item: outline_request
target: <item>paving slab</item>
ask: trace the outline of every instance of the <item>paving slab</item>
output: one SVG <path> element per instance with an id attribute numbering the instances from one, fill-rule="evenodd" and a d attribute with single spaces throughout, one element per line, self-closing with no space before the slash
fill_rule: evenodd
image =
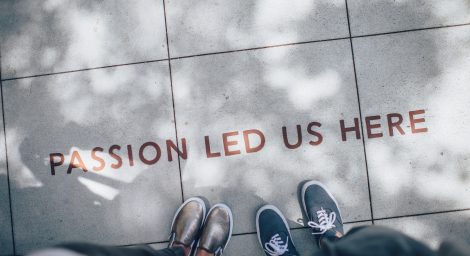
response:
<path id="1" fill-rule="evenodd" d="M 247 234 L 243 235 L 233 236 L 228 247 L 227 247 L 225 255 L 229 256 L 234 255 L 243 255 L 262 256 L 266 255 L 263 250 L 259 242 L 257 234 Z M 292 239 L 300 255 L 311 255 L 318 250 L 314 241 L 313 235 L 311 233 L 311 229 L 308 228 L 292 229 L 291 231 Z M 371 221 L 367 222 L 363 222 L 351 224 L 345 224 L 344 228 L 347 233 L 352 227 L 367 225 L 371 225 Z"/>
<path id="2" fill-rule="evenodd" d="M 468 131 L 470 124 L 470 88 L 468 88 L 470 59 L 470 26 L 431 30 L 353 39 L 359 90 L 363 117 L 380 115 L 369 120 L 372 134 L 382 133 L 382 137 L 373 135 L 366 140 L 366 148 L 374 217 L 378 218 L 466 208 L 470 208 L 470 149 L 467 144 L 470 139 Z M 387 116 L 390 112 L 400 114 L 403 119 L 400 126 L 402 131 L 395 127 L 391 137 Z M 391 120 L 392 124 L 399 123 L 400 117 L 395 115 Z M 368 127 L 364 119 L 363 126 Z"/>
<path id="3" fill-rule="evenodd" d="M 147 0 L 129 1 L 124 0 L 86 1 L 45 1 L 37 2 L 29 0 L 8 0 L 0 2 L 0 31 L 1 35 L 0 44 L 2 51 L 2 70 L 3 78 L 9 78 L 72 70 L 166 58 L 167 56 L 163 5 L 162 1 Z"/>
<path id="4" fill-rule="evenodd" d="M 277 205 L 285 215 L 292 227 L 300 226 L 302 217 L 297 197 L 298 185 L 305 180 L 317 179 L 327 185 L 338 199 L 345 213 L 344 221 L 370 220 L 369 200 L 362 140 L 351 139 L 342 142 L 339 119 L 345 119 L 352 124 L 359 114 L 349 40 L 338 41 L 292 46 L 183 59 L 172 61 L 174 97 L 179 138 L 187 139 L 188 158 L 181 161 L 184 197 L 200 195 L 206 197 L 211 204 L 225 202 L 233 209 L 235 222 L 234 233 L 255 232 L 254 217 L 258 208 L 267 203 Z M 301 126 L 302 142 L 297 139 L 297 125 Z M 245 133 L 249 139 L 244 140 L 243 132 L 257 129 L 262 136 L 250 131 Z M 310 133 L 307 126 L 312 122 L 318 122 L 310 126 Z M 288 142 L 289 148 L 285 145 L 284 136 Z M 320 132 L 321 138 L 314 131 Z M 245 142 L 249 145 L 247 150 Z"/>
<path id="5" fill-rule="evenodd" d="M 382 225 L 399 230 L 412 237 L 426 244 L 435 249 L 437 249 L 442 241 L 450 241 L 466 245 L 470 244 L 470 211 L 458 211 L 460 212 L 455 212 L 435 214 L 426 215 L 382 220 L 375 220 L 376 225 Z"/>
<path id="6" fill-rule="evenodd" d="M 150 247 L 156 250 L 159 250 L 167 248 L 169 243 L 167 242 L 163 242 L 161 243 L 155 243 L 149 244 Z"/>
<path id="7" fill-rule="evenodd" d="M 24 253 L 32 249 L 67 241 L 81 241 L 112 245 L 121 245 L 165 241 L 174 212 L 182 202 L 179 172 L 177 161 L 168 161 L 165 140 L 175 140 L 168 62 L 152 63 L 25 79 L 4 82 L 5 112 L 12 198 L 17 253 Z M 58 153 L 51 158 L 51 153 Z"/>
<path id="8" fill-rule="evenodd" d="M 353 36 L 399 31 L 432 27 L 470 23 L 470 3 L 466 0 L 449 0 L 445 1 L 435 0 L 403 0 L 399 1 L 393 0 L 376 0 L 372 1 L 362 0 L 348 0 L 348 8 L 350 17 L 351 31 Z"/>
<path id="9" fill-rule="evenodd" d="M 170 43 L 170 55 L 174 57 L 257 47 L 306 41 L 318 40 L 349 36 L 345 4 L 344 0 L 313 0 L 309 1 L 297 0 L 292 1 L 272 0 L 255 1 L 253 0 L 240 2 L 227 0 L 197 0 L 183 1 L 167 0 L 167 9 L 168 30 Z"/>
<path id="10" fill-rule="evenodd" d="M 6 155 L 4 134 L 3 125 L 3 119 L 0 115 L 0 255 L 9 255 L 13 254 L 13 245 L 11 223 L 10 206 L 8 186 L 8 180 L 6 162 Z M 1 104 L 1 98 L 0 101 Z"/>

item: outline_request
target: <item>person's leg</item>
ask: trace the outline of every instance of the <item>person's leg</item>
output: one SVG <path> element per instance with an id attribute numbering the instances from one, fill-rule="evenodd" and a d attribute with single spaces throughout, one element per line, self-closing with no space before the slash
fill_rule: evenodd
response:
<path id="1" fill-rule="evenodd" d="M 309 181 L 303 185 L 301 193 L 304 212 L 309 219 L 308 224 L 312 229 L 320 251 L 314 255 L 337 256 L 366 256 L 370 255 L 385 256 L 399 255 L 403 256 L 412 255 L 435 255 L 428 247 L 417 241 L 396 231 L 386 228 L 373 226 L 369 227 L 360 227 L 354 228 L 346 235 L 344 235 L 342 219 L 338 204 L 332 194 L 328 191 L 326 187 L 317 181 Z"/>
<path id="2" fill-rule="evenodd" d="M 256 216 L 256 226 L 259 242 L 267 256 L 298 256 L 298 253 L 293 242 L 287 222 L 279 209 L 272 205 L 266 205 L 259 209 Z"/>
<path id="3" fill-rule="evenodd" d="M 177 211 L 172 222 L 169 248 L 157 251 L 148 246 L 122 247 L 104 246 L 86 243 L 71 243 L 59 245 L 55 247 L 39 250 L 27 256 L 44 256 L 53 254 L 59 256 L 80 256 L 84 255 L 91 256 L 153 256 L 188 256 L 194 250 L 196 242 L 198 238 L 199 232 L 204 222 L 206 211 L 205 203 L 199 198 L 194 197 L 185 201 Z"/>
<path id="4" fill-rule="evenodd" d="M 315 256 L 383 256 L 393 256 L 397 255 L 404 256 L 431 256 L 436 255 L 433 251 L 423 244 L 397 231 L 388 228 L 376 226 L 367 227 L 353 230 L 342 238 L 336 241 L 323 240 L 321 251 L 317 252 Z"/>
<path id="5" fill-rule="evenodd" d="M 85 243 L 69 243 L 65 244 L 59 245 L 54 248 L 48 250 L 65 250 L 70 252 L 73 256 L 77 255 L 98 256 L 110 255 L 117 256 L 184 256 L 184 248 L 180 247 L 176 247 L 159 250 L 155 250 L 148 246 L 123 247 L 105 246 L 93 244 Z M 29 256 L 39 256 L 42 254 L 33 254 Z M 48 251 L 43 251 L 44 255 L 50 255 L 49 253 L 44 253 Z M 42 253 L 39 250 L 38 253 Z M 69 256 L 68 254 L 63 256 Z"/>

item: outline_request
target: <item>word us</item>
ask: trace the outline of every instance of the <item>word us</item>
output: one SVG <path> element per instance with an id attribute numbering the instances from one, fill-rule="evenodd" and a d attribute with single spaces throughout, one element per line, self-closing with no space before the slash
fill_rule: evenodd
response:
<path id="1" fill-rule="evenodd" d="M 133 167 L 137 162 L 147 165 L 154 165 L 162 159 L 164 154 L 162 148 L 166 151 L 165 158 L 170 162 L 175 159 L 174 154 L 184 160 L 188 159 L 187 143 L 186 138 L 181 138 L 181 148 L 173 140 L 167 140 L 161 145 L 156 142 L 148 141 L 137 147 L 130 145 L 123 146 L 117 145 L 112 145 L 108 148 L 98 147 L 93 148 L 86 157 L 91 159 L 93 163 L 86 163 L 79 151 L 75 150 L 71 152 L 67 162 L 63 153 L 50 153 L 49 158 L 52 176 L 56 174 L 56 168 L 62 167 L 69 175 L 75 169 L 85 172 L 91 170 L 97 172 L 104 170 L 108 166 L 113 169 L 118 169 L 124 166 Z M 421 133 L 425 133 L 429 130 L 425 125 L 424 110 L 408 111 L 408 123 L 404 122 L 403 114 L 391 113 L 384 116 L 377 115 L 365 116 L 363 129 L 368 139 L 380 138 L 386 136 L 390 136 Z M 212 149 L 210 136 L 204 136 L 205 154 L 207 158 L 213 158 L 237 155 L 243 153 L 255 153 L 260 151 L 265 147 L 266 137 L 264 133 L 256 128 L 242 131 L 229 131 L 221 134 L 222 149 L 218 150 Z M 283 139 L 284 146 L 288 149 L 295 149 L 301 146 L 304 137 L 308 136 L 308 144 L 312 146 L 320 146 L 324 139 L 319 128 L 323 125 L 319 122 L 309 122 L 303 132 L 302 125 L 296 125 L 296 139 L 289 138 L 286 125 L 280 129 Z M 347 141 L 350 136 L 357 140 L 361 139 L 361 128 L 359 118 L 355 118 L 350 122 L 339 120 L 339 131 L 342 141 Z M 382 119 L 386 125 L 382 126 Z"/>

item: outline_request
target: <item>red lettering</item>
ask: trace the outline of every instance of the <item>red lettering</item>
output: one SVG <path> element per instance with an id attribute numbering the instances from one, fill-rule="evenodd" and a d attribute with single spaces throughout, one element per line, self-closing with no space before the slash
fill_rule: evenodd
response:
<path id="1" fill-rule="evenodd" d="M 166 141 L 167 150 L 168 160 L 171 161 L 173 160 L 171 149 L 175 150 L 177 153 L 179 157 L 180 155 L 183 159 L 187 159 L 186 140 L 185 138 L 182 138 L 182 142 L 183 152 L 180 151 L 177 145 L 174 144 L 173 141 L 169 140 Z"/>
<path id="2" fill-rule="evenodd" d="M 64 161 L 64 155 L 61 153 L 51 153 L 50 156 L 51 174 L 51 175 L 55 175 L 55 167 L 57 167 L 63 165 Z M 60 160 L 57 162 L 54 161 L 55 156 L 56 157 L 59 157 Z"/>
<path id="3" fill-rule="evenodd" d="M 400 125 L 402 124 L 403 120 L 403 118 L 401 114 L 397 113 L 391 113 L 387 115 L 387 117 L 388 127 L 390 136 L 394 136 L 393 129 L 394 128 L 396 128 L 401 135 L 404 135 L 405 133 L 403 129 L 402 129 Z M 397 118 L 399 119 L 395 122 L 393 122 L 392 118 Z"/>
<path id="4" fill-rule="evenodd" d="M 219 152 L 212 153 L 210 147 L 210 145 L 209 136 L 205 136 L 205 144 L 206 154 L 207 158 L 220 157 L 221 155 L 221 153 Z"/>
<path id="5" fill-rule="evenodd" d="M 97 167 L 94 166 L 92 167 L 93 171 L 99 171 L 103 170 L 105 166 L 105 162 L 104 159 L 96 155 L 96 152 L 103 152 L 104 149 L 100 147 L 96 147 L 92 149 L 91 154 L 92 159 L 99 162 L 100 165 Z"/>
<path id="6" fill-rule="evenodd" d="M 425 114 L 425 110 L 414 110 L 416 111 L 411 111 L 409 112 L 410 124 L 412 133 L 421 133 L 426 132 L 429 130 L 425 127 L 421 128 L 416 128 L 415 124 L 416 125 L 418 123 L 423 123 L 425 122 L 425 118 L 415 118 L 415 115 L 424 114 Z"/>
<path id="7" fill-rule="evenodd" d="M 317 137 L 317 140 L 313 140 L 308 143 L 313 146 L 319 145 L 322 143 L 323 139 L 322 135 L 318 132 L 313 130 L 313 126 L 320 127 L 321 127 L 321 123 L 315 122 L 310 122 L 307 127 L 307 131 L 308 133 Z"/>
<path id="8" fill-rule="evenodd" d="M 133 152 L 132 147 L 131 145 L 127 145 L 128 156 L 129 164 L 131 167 L 134 166 Z"/>
<path id="9" fill-rule="evenodd" d="M 111 164 L 111 168 L 116 169 L 120 168 L 122 165 L 122 158 L 118 155 L 114 153 L 114 150 L 119 150 L 122 148 L 118 145 L 112 145 L 109 150 L 109 153 L 111 157 L 117 160 L 117 163 L 113 163 Z"/>
<path id="10" fill-rule="evenodd" d="M 234 136 L 238 135 L 238 131 L 233 131 L 235 132 L 231 132 L 223 133 L 223 135 L 222 133 L 225 156 L 230 156 L 238 154 L 242 153 L 241 152 L 240 150 L 235 150 L 231 151 L 229 150 L 229 146 L 234 146 L 238 144 L 238 141 L 228 141 L 228 137 Z"/>
<path id="11" fill-rule="evenodd" d="M 80 153 L 79 155 L 78 151 L 73 151 L 72 154 L 69 166 L 68 167 L 67 174 L 71 174 L 72 169 L 75 168 L 79 168 L 83 170 L 85 172 L 89 171 L 88 170 L 85 165 L 81 158 Z M 77 164 L 75 164 L 75 161 L 77 161 Z"/>
<path id="12" fill-rule="evenodd" d="M 292 149 L 298 148 L 301 144 L 302 143 L 302 139 L 301 126 L 299 125 L 296 126 L 297 130 L 297 142 L 294 144 L 290 144 L 287 137 L 287 130 L 285 126 L 282 127 L 283 139 L 284 143 L 287 148 Z"/>
<path id="13" fill-rule="evenodd" d="M 368 138 L 376 138 L 383 137 L 383 133 L 379 132 L 380 133 L 372 133 L 372 129 L 376 129 L 381 127 L 381 123 L 371 124 L 371 121 L 378 120 L 380 120 L 381 117 L 378 115 L 375 116 L 369 116 L 365 117 L 366 126 L 367 134 Z"/>
<path id="14" fill-rule="evenodd" d="M 146 142 L 140 147 L 139 152 L 139 157 L 142 162 L 148 165 L 152 165 L 156 163 L 157 163 L 161 156 L 161 150 L 159 146 L 154 142 Z M 147 147 L 149 146 L 153 147 L 156 151 L 155 157 L 152 159 L 146 159 L 144 153 L 146 147 Z"/>
<path id="15" fill-rule="evenodd" d="M 252 130 L 247 130 L 243 131 L 243 135 L 245 144 L 245 148 L 247 153 L 252 153 L 260 151 L 264 146 L 265 144 L 265 138 L 264 134 L 260 131 L 256 129 L 250 129 Z M 250 134 L 257 135 L 260 139 L 260 143 L 259 145 L 255 147 L 251 147 L 250 145 L 249 136 Z"/>
<path id="16" fill-rule="evenodd" d="M 356 139 L 360 139 L 361 137 L 360 138 L 359 120 L 358 118 L 354 118 L 354 126 L 352 127 L 345 127 L 345 125 L 344 120 L 340 120 L 341 133 L 342 137 L 342 141 L 347 141 L 346 132 L 349 132 L 354 131 L 356 135 Z"/>

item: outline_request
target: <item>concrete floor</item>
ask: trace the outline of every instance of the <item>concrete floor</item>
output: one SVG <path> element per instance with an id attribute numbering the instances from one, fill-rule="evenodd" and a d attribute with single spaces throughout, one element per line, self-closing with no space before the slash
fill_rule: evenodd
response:
<path id="1" fill-rule="evenodd" d="M 297 195 L 299 182 L 315 179 L 327 185 L 338 200 L 348 228 L 359 225 L 383 225 L 398 229 L 436 248 L 442 239 L 450 238 L 470 243 L 470 88 L 470 2 L 466 0 L 387 0 L 233 1 L 224 0 L 160 1 L 156 0 L 87 2 L 86 1 L 0 1 L 0 49 L 2 111 L 0 145 L 0 255 L 23 254 L 33 249 L 66 241 L 83 241 L 114 245 L 150 244 L 158 248 L 166 246 L 171 218 L 183 200 L 193 196 L 203 196 L 212 204 L 224 202 L 232 208 L 235 220 L 234 235 L 225 255 L 264 255 L 256 239 L 254 217 L 258 208 L 268 203 L 277 205 L 287 218 L 299 251 L 306 254 L 314 249 L 310 231 L 304 227 Z M 182 152 L 178 159 L 176 147 Z"/>

